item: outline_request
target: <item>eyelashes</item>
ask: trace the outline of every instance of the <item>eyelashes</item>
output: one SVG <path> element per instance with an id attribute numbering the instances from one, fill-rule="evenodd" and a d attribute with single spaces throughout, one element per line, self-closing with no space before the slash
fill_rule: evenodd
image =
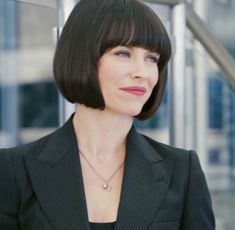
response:
<path id="1" fill-rule="evenodd" d="M 123 57 L 130 57 L 130 52 L 126 51 L 117 51 L 114 53 L 116 56 Z"/>
<path id="2" fill-rule="evenodd" d="M 152 62 L 157 64 L 159 60 L 160 59 L 154 56 L 150 56 L 145 59 L 150 60 L 148 61 Z"/>
<path id="3" fill-rule="evenodd" d="M 131 56 L 131 52 L 130 52 L 126 50 L 121 50 L 114 52 L 114 55 L 119 56 L 117 57 L 130 58 Z M 148 54 L 145 58 L 146 61 L 157 64 L 159 60 L 159 58 L 154 55 L 149 54 L 149 56 Z"/>

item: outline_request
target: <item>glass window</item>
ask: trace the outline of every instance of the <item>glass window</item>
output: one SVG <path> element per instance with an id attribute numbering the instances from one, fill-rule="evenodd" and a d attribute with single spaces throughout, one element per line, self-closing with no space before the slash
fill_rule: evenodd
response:
<path id="1" fill-rule="evenodd" d="M 52 68 L 52 63 L 54 51 L 54 43 L 52 34 L 52 30 L 57 24 L 57 13 L 55 9 L 48 7 L 21 1 L 5 0 L 1 0 L 0 3 L 0 94 L 0 147 L 8 147 L 32 141 L 50 132 L 58 126 L 58 93 L 53 79 Z"/>

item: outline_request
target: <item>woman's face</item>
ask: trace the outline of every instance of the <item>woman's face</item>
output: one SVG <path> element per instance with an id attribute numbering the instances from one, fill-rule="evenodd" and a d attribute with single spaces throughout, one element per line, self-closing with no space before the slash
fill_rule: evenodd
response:
<path id="1" fill-rule="evenodd" d="M 157 82 L 158 82 L 159 74 L 157 63 L 159 56 L 157 53 L 149 51 L 143 48 L 133 47 L 117 46 L 103 54 L 99 61 L 98 72 L 98 76 L 101 89 L 105 103 L 105 110 L 109 110 L 113 112 L 129 116 L 137 116 L 141 111 L 143 106 L 150 96 L 153 89 Z"/>

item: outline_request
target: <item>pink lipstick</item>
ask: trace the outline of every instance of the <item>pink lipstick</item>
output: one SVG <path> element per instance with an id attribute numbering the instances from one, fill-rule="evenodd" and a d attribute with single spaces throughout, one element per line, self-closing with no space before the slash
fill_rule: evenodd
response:
<path id="1" fill-rule="evenodd" d="M 128 87 L 120 88 L 122 90 L 129 93 L 139 96 L 143 96 L 145 94 L 146 90 L 147 89 L 143 87 L 133 86 L 132 87 Z"/>

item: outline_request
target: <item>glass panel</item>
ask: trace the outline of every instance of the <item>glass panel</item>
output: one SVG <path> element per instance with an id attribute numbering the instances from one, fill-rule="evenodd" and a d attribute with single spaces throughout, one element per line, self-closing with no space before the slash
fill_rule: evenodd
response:
<path id="1" fill-rule="evenodd" d="M 209 98 L 211 106 L 209 116 L 209 127 L 211 138 L 215 135 L 221 140 L 215 144 L 210 146 L 209 153 L 211 164 L 214 168 L 214 183 L 219 185 L 214 187 L 213 201 L 214 200 L 216 214 L 218 218 L 218 227 L 223 230 L 223 229 L 230 230 L 234 229 L 235 222 L 234 218 L 235 208 L 235 195 L 234 191 L 235 185 L 235 127 L 235 89 L 230 87 L 225 80 L 224 74 L 214 68 L 210 73 L 210 79 Z M 208 18 L 213 18 L 213 20 L 208 20 L 208 24 L 213 34 L 222 42 L 233 57 L 235 58 L 235 43 L 234 39 L 235 35 L 235 8 L 234 1 L 230 0 L 216 1 L 209 0 L 208 2 L 211 9 L 208 13 Z M 215 18 L 214 15 L 218 15 Z"/>
<path id="2" fill-rule="evenodd" d="M 6 147 L 13 146 L 35 140 L 51 131 L 58 126 L 58 95 L 57 90 L 53 82 L 52 64 L 54 49 L 52 30 L 57 24 L 57 14 L 56 10 L 48 7 L 21 2 L 8 0 L 1 0 L 0 3 L 0 93 L 0 147 Z"/>
<path id="3" fill-rule="evenodd" d="M 235 145 L 235 89 L 231 87 L 226 79 L 226 77 L 215 62 L 211 58 L 205 50 L 196 42 L 191 33 L 188 32 L 187 37 L 188 46 L 187 54 L 187 58 L 193 61 L 187 63 L 187 68 L 188 72 L 187 78 L 193 79 L 189 85 L 193 88 L 194 96 L 192 102 L 195 106 L 194 110 L 195 118 L 195 136 L 194 143 L 196 150 L 205 149 L 201 152 L 198 151 L 210 188 L 216 217 L 217 226 L 216 230 L 230 230 L 234 229 L 235 222 L 234 218 L 235 208 L 235 195 L 234 191 L 235 185 Z M 203 2 L 202 6 L 207 13 L 205 21 L 213 35 L 218 38 L 222 42 L 233 57 L 235 58 L 235 44 L 234 40 L 235 34 L 235 8 L 234 1 L 208 0 Z M 200 112 L 202 116 L 198 115 Z"/>

